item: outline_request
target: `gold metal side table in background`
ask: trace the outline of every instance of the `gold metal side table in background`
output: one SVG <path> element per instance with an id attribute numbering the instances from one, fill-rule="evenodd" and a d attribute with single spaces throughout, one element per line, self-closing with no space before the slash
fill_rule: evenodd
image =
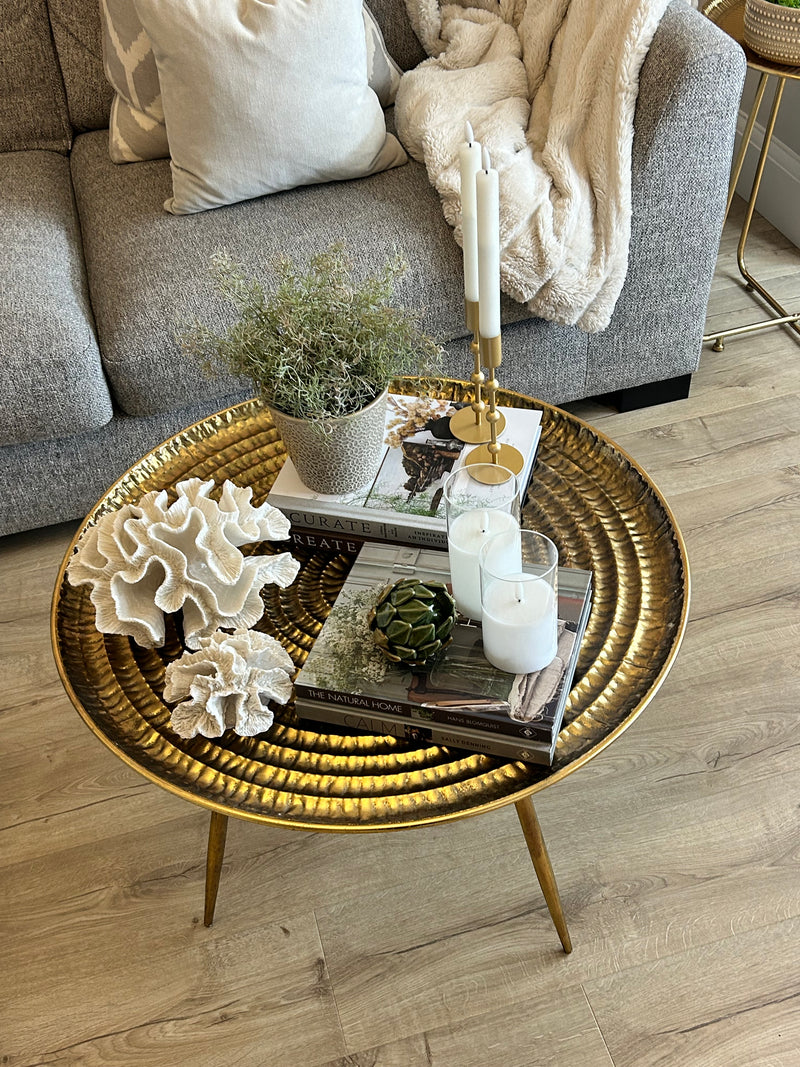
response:
<path id="1" fill-rule="evenodd" d="M 777 312 L 776 316 L 744 326 L 711 333 L 703 337 L 703 342 L 714 341 L 713 351 L 724 350 L 724 338 L 745 334 L 776 325 L 786 325 L 800 334 L 800 313 L 789 313 L 748 270 L 745 257 L 746 245 L 774 129 L 787 79 L 800 80 L 800 67 L 783 65 L 759 56 L 744 42 L 744 20 L 745 0 L 712 0 L 702 12 L 743 47 L 749 68 L 761 72 L 754 100 L 743 135 L 741 145 L 733 166 L 726 210 L 727 218 L 768 82 L 771 77 L 775 79 L 774 95 L 737 249 L 737 262 L 739 270 L 749 289 L 754 291 Z"/>

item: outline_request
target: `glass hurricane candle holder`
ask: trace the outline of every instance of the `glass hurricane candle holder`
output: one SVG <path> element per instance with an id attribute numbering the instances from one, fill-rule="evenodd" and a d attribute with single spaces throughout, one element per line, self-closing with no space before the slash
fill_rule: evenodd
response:
<path id="1" fill-rule="evenodd" d="M 546 536 L 535 531 L 522 529 L 502 531 L 485 542 L 479 554 L 482 626 L 484 655 L 491 664 L 501 670 L 516 674 L 526 674 L 541 670 L 554 659 L 557 649 L 558 582 L 558 552 L 554 543 Z"/>
<path id="2" fill-rule="evenodd" d="M 469 618 L 480 621 L 481 615 L 481 598 L 478 554 L 483 543 L 494 535 L 506 531 L 518 531 L 520 520 L 520 499 L 518 478 L 511 470 L 492 464 L 476 464 L 453 471 L 448 477 L 443 486 L 452 591 L 458 610 Z"/>

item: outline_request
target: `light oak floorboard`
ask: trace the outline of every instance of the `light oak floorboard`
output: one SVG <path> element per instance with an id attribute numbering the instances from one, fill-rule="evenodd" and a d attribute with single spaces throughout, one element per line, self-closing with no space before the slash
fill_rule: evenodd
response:
<path id="1" fill-rule="evenodd" d="M 484 1067 L 488 1063 L 502 1063 L 504 1067 L 614 1067 L 581 987 L 559 990 L 557 999 L 547 996 L 530 999 L 523 1007 L 515 1003 L 450 1027 L 439 1027 L 422 1034 L 329 1062 L 323 1067 Z"/>
<path id="2" fill-rule="evenodd" d="M 675 1064 L 690 1064 L 694 1067 L 727 1067 L 731 1064 L 745 1064 L 749 1067 L 795 1067 L 800 1061 L 800 923 L 795 919 L 755 932 L 742 933 L 660 963 L 657 971 L 650 964 L 586 984 L 586 992 L 617 1067 L 671 1067 Z M 666 983 L 670 996 L 662 995 Z"/>
<path id="3" fill-rule="evenodd" d="M 658 694 L 633 726 L 595 761 L 536 800 L 575 947 L 572 956 L 562 954 L 512 809 L 416 832 L 351 836 L 300 833 L 231 821 L 214 927 L 201 925 L 207 814 L 160 789 L 124 765 L 88 732 L 63 691 L 50 650 L 49 611 L 55 575 L 76 523 L 0 540 L 0 900 L 0 1064 L 237 1067 L 469 1067 L 797 1067 L 800 908 L 797 714 L 800 692 L 800 343 L 784 328 L 727 341 L 721 354 L 706 348 L 687 400 L 620 415 L 602 400 L 568 405 L 626 449 L 655 478 L 683 530 L 692 571 L 692 608 L 682 650 Z M 709 312 L 709 329 L 755 321 L 765 313 L 738 280 L 734 260 L 739 203 L 725 231 Z M 752 268 L 789 305 L 800 303 L 800 253 L 757 219 L 748 253 Z"/>
<path id="4" fill-rule="evenodd" d="M 60 1064 L 84 1067 L 149 1063 L 201 1063 L 222 1067 L 235 1063 L 261 1065 L 274 1048 L 282 1063 L 314 1061 L 334 1050 L 345 1051 L 313 915 L 262 923 L 222 939 L 199 923 L 163 922 L 110 957 L 107 946 L 114 943 L 114 925 L 133 933 L 136 926 L 117 916 L 120 900 L 92 896 L 71 919 L 53 912 L 45 920 L 51 931 L 62 922 L 72 926 L 72 939 L 81 949 L 65 955 L 56 949 L 57 970 L 46 952 L 37 952 L 24 980 L 4 1014 L 4 1065 Z M 50 986 L 59 988 L 56 1011 Z M 153 931 L 158 930 L 158 944 L 153 944 Z"/>
<path id="5" fill-rule="evenodd" d="M 576 950 L 568 958 L 561 954 L 523 846 L 488 864 L 477 851 L 469 867 L 437 883 L 436 890 L 446 896 L 447 907 L 432 906 L 430 880 L 423 878 L 381 893 L 365 894 L 355 903 L 316 913 L 346 1040 L 353 1049 L 367 1045 L 367 1031 L 387 1042 L 431 1028 L 442 1017 L 452 1024 L 515 1000 L 521 1011 L 527 999 L 607 972 L 620 970 L 728 937 L 732 931 L 765 926 L 800 914 L 795 858 L 785 843 L 795 824 L 796 806 L 789 774 L 730 790 L 709 790 L 701 803 L 683 796 L 649 803 L 643 787 L 616 791 L 613 802 L 602 787 L 587 805 L 571 795 L 568 783 L 541 800 L 540 813 Z M 752 813 L 756 802 L 765 806 L 754 827 Z M 580 818 L 569 821 L 568 808 L 580 811 Z"/>

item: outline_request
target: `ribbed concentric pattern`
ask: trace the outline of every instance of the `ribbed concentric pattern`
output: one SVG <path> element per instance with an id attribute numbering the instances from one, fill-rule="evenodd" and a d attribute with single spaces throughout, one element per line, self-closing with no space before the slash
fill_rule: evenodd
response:
<path id="1" fill-rule="evenodd" d="M 562 562 L 594 571 L 594 604 L 552 770 L 401 742 L 389 737 L 348 736 L 298 729 L 291 707 L 277 713 L 278 722 L 262 738 L 242 738 L 229 731 L 222 739 L 182 740 L 168 729 L 169 711 L 161 699 L 165 663 L 180 652 L 173 628 L 163 650 L 142 650 L 125 638 L 98 634 L 86 588 L 73 589 L 63 576 L 70 549 L 58 577 L 52 617 L 54 651 L 63 682 L 81 716 L 110 748 L 152 780 L 193 801 L 228 814 L 305 829 L 378 830 L 449 819 L 515 801 L 562 778 L 594 756 L 634 719 L 654 694 L 677 652 L 688 614 L 689 576 L 682 539 L 664 502 L 650 481 L 622 451 L 596 432 L 558 408 L 543 407 L 543 433 L 525 512 L 525 524 L 547 533 L 558 545 Z M 263 501 L 285 453 L 266 411 L 251 401 L 196 424 L 149 454 L 112 488 L 88 519 L 192 475 L 253 486 L 255 503 Z M 298 664 L 303 661 L 352 562 L 345 556 L 303 553 L 293 550 L 304 563 L 299 578 L 289 590 L 266 588 L 263 628 L 280 639 Z M 444 382 L 440 394 L 458 400 L 463 396 L 461 383 Z M 518 394 L 502 393 L 499 402 L 517 407 L 532 403 Z"/>

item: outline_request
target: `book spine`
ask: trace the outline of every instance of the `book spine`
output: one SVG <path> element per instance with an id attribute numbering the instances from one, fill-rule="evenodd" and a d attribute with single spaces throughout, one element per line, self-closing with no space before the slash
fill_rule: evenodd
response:
<path id="1" fill-rule="evenodd" d="M 299 536 L 317 536 L 329 541 L 345 541 L 359 546 L 368 541 L 409 544 L 427 548 L 447 549 L 447 537 L 444 525 L 438 529 L 413 524 L 413 516 L 409 516 L 409 522 L 403 521 L 402 515 L 397 521 L 389 522 L 355 517 L 324 515 L 305 508 L 289 507 L 277 502 L 278 507 L 292 524 L 292 530 L 290 536 L 292 540 Z"/>
<path id="2" fill-rule="evenodd" d="M 292 526 L 289 537 L 290 545 L 296 548 L 304 548 L 316 551 L 325 551 L 350 555 L 357 555 L 363 546 L 370 543 L 393 544 L 400 543 L 397 538 L 381 538 L 359 534 L 331 534 L 319 529 L 315 529 L 307 527 Z"/>
<path id="3" fill-rule="evenodd" d="M 339 725 L 382 736 L 387 735 L 414 742 L 428 742 L 443 746 L 528 762 L 549 767 L 552 761 L 549 746 L 528 744 L 522 740 L 504 739 L 496 737 L 450 730 L 438 724 L 409 722 L 400 718 L 324 705 L 309 705 L 304 702 L 297 705 L 297 713 L 300 718 L 331 725 Z"/>
<path id="4" fill-rule="evenodd" d="M 424 710 L 426 717 L 432 712 L 434 722 L 454 728 L 467 728 L 494 736 L 509 738 L 519 738 L 521 743 L 536 742 L 550 744 L 553 732 L 553 718 L 528 721 L 517 721 L 509 717 L 505 720 L 492 718 L 467 711 L 437 707 L 433 708 L 426 707 Z M 418 711 L 414 718 L 423 718 Z"/>
<path id="5" fill-rule="evenodd" d="M 292 526 L 289 537 L 290 547 L 296 549 L 304 549 L 348 555 L 356 555 L 364 543 L 372 538 L 367 539 L 358 535 L 331 535 L 309 528 Z"/>
<path id="6" fill-rule="evenodd" d="M 488 713 L 481 714 L 479 704 L 474 711 L 465 709 L 463 705 L 452 707 L 427 705 L 387 699 L 372 695 L 329 690 L 295 681 L 295 695 L 300 700 L 358 710 L 366 713 L 373 712 L 398 716 L 418 724 L 435 724 L 439 727 L 474 730 L 479 733 L 511 740 L 518 738 L 520 744 L 535 742 L 549 744 L 552 738 L 554 725 L 552 720 L 524 722 L 514 720 L 495 709 L 490 718 Z"/>
<path id="7" fill-rule="evenodd" d="M 387 700 L 375 696 L 369 695 L 335 691 L 310 685 L 295 680 L 295 697 L 300 700 L 356 709 L 360 711 L 371 712 L 389 713 L 409 718 L 411 717 L 411 705 L 404 702 Z"/>

